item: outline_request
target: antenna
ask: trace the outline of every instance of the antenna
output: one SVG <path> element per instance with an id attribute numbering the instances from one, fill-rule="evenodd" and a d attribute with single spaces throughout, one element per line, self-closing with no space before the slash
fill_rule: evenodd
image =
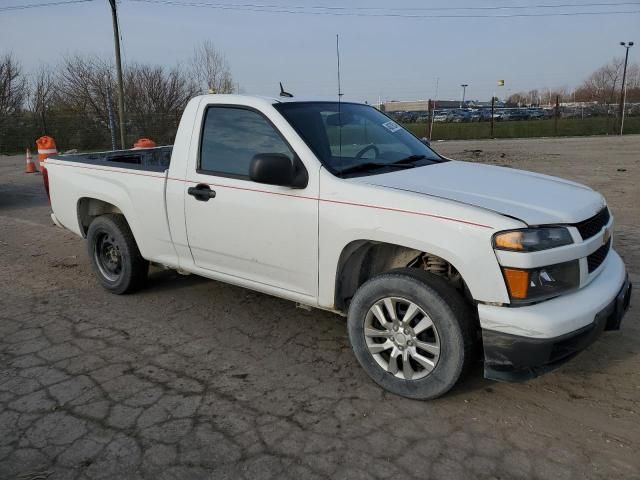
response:
<path id="1" fill-rule="evenodd" d="M 343 95 L 341 89 L 340 65 L 340 53 L 339 40 L 339 36 L 337 33 L 336 38 L 336 43 L 337 65 L 337 72 L 338 90 L 338 94 L 339 100 L 342 95 Z"/>
<path id="2" fill-rule="evenodd" d="M 338 117 L 339 149 L 339 155 L 341 166 L 342 164 L 342 157 L 341 153 L 342 141 L 341 133 L 342 128 L 341 111 L 341 98 L 342 94 L 341 90 L 340 67 L 340 61 L 339 38 L 339 34 L 336 34 L 336 44 L 337 66 L 338 95 Z"/>
<path id="3" fill-rule="evenodd" d="M 280 87 L 280 97 L 292 98 L 294 96 L 290 93 L 285 91 L 283 87 L 282 82 L 279 83 Z"/>

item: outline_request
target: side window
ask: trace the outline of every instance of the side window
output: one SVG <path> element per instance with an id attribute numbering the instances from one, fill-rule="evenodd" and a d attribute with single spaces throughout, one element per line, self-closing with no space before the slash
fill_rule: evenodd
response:
<path id="1" fill-rule="evenodd" d="M 199 169 L 213 173 L 236 176 L 248 177 L 250 162 L 255 155 L 261 153 L 283 153 L 293 160 L 293 153 L 271 124 L 262 115 L 250 110 L 231 107 L 209 107 L 206 112 L 200 148 L 200 162 Z"/>

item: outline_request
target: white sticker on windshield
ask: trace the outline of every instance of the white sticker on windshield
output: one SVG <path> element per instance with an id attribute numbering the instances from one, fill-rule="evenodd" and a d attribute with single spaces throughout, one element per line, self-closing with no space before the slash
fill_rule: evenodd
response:
<path id="1" fill-rule="evenodd" d="M 393 121 L 392 122 L 391 120 L 387 122 L 382 124 L 382 126 L 383 126 L 393 133 L 401 129 L 402 127 Z"/>

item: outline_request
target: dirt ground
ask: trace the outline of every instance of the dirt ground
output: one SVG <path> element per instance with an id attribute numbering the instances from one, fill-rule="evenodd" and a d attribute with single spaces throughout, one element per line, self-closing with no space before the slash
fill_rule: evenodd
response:
<path id="1" fill-rule="evenodd" d="M 502 384 L 483 380 L 480 365 L 462 384 L 444 398 L 429 402 L 411 401 L 384 392 L 367 378 L 350 351 L 344 319 L 324 312 L 298 310 L 292 303 L 198 277 L 183 277 L 169 271 L 153 271 L 147 289 L 132 296 L 114 296 L 99 288 L 89 266 L 83 240 L 51 225 L 40 176 L 23 174 L 23 157 L 0 157 L 0 478 L 40 479 L 103 478 L 202 479 L 322 478 L 511 479 L 640 479 L 640 298 L 636 292 L 620 332 L 607 332 L 599 341 L 559 370 L 524 384 Z M 616 218 L 615 245 L 626 262 L 633 282 L 640 285 L 640 136 L 598 138 L 439 142 L 433 146 L 447 156 L 511 166 L 571 178 L 604 192 Z"/>

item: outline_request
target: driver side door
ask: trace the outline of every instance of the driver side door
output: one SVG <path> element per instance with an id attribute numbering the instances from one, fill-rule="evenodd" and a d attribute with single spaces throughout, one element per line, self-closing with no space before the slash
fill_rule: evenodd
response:
<path id="1" fill-rule="evenodd" d="M 240 106 L 208 105 L 205 110 L 196 165 L 187 174 L 187 188 L 196 186 L 207 187 L 213 192 L 208 198 L 185 194 L 185 211 L 188 242 L 194 262 L 198 267 L 229 276 L 248 286 L 276 288 L 297 295 L 317 298 L 318 240 L 318 186 L 311 181 L 304 189 L 254 183 L 249 176 L 250 161 L 256 154 L 277 153 L 286 155 L 293 161 L 295 153 L 284 137 L 264 114 L 254 109 Z"/>

